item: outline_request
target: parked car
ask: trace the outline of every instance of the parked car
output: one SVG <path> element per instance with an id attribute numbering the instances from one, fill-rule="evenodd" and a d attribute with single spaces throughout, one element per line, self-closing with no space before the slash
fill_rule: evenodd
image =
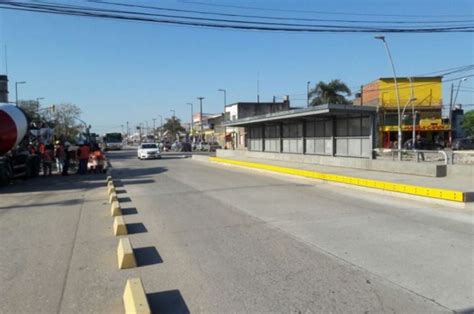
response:
<path id="1" fill-rule="evenodd" d="M 161 155 L 160 150 L 157 144 L 153 143 L 144 143 L 140 145 L 139 144 L 137 151 L 137 155 L 138 159 L 142 160 L 143 159 L 161 159 Z"/>
<path id="2" fill-rule="evenodd" d="M 453 141 L 452 148 L 454 150 L 465 150 L 474 149 L 474 138 L 459 138 L 461 139 L 456 139 Z"/>

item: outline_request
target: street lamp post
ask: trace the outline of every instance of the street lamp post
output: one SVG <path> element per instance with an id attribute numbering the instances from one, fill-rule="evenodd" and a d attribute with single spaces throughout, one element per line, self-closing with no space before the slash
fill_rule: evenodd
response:
<path id="1" fill-rule="evenodd" d="M 160 133 L 159 131 L 160 141 L 162 137 L 163 119 L 162 115 L 158 115 L 159 118 L 160 116 Z"/>
<path id="2" fill-rule="evenodd" d="M 311 82 L 309 81 L 307 81 L 307 107 L 309 107 L 310 87 Z"/>
<path id="3" fill-rule="evenodd" d="M 191 113 L 190 128 L 190 135 L 192 134 L 193 126 L 193 103 L 187 103 L 185 104 L 191 106 Z"/>
<path id="4" fill-rule="evenodd" d="M 453 106 L 456 105 L 456 102 L 459 90 L 462 82 L 466 81 L 467 79 L 468 78 L 463 78 L 460 80 L 459 81 L 458 85 L 454 99 L 452 106 L 453 104 Z M 454 108 L 451 108 L 451 112 L 452 110 Z"/>
<path id="5" fill-rule="evenodd" d="M 401 120 L 401 115 L 400 100 L 398 86 L 397 78 L 395 68 L 391 54 L 387 43 L 384 36 L 376 36 L 373 38 L 377 39 L 382 40 L 386 49 L 389 60 L 390 61 L 394 77 L 395 89 L 397 101 L 398 121 L 398 159 L 401 160 L 402 156 L 401 152 L 402 146 L 402 141 Z"/>
<path id="6" fill-rule="evenodd" d="M 224 93 L 224 109 L 226 105 L 226 89 L 219 89 L 217 90 Z"/>
<path id="7" fill-rule="evenodd" d="M 203 127 L 202 116 L 202 100 L 206 97 L 197 97 L 197 98 L 200 102 L 200 130 L 201 142 L 202 140 Z"/>
<path id="8" fill-rule="evenodd" d="M 21 84 L 26 84 L 26 81 L 21 81 L 19 82 L 15 82 L 15 91 L 16 101 L 15 103 L 18 108 L 18 85 Z"/>

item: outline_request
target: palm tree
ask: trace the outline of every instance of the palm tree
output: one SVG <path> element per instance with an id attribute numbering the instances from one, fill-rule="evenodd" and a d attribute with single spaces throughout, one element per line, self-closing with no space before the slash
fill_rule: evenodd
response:
<path id="1" fill-rule="evenodd" d="M 345 97 L 351 95 L 351 92 L 348 86 L 340 80 L 336 79 L 331 81 L 328 83 L 321 81 L 309 92 L 310 101 L 310 105 L 313 106 L 330 103 L 331 104 L 348 104 L 351 102 Z"/>

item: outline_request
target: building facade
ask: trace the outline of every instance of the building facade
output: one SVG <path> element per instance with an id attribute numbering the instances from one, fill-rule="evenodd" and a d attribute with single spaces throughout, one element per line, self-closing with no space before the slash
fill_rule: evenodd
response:
<path id="1" fill-rule="evenodd" d="M 290 103 L 288 99 L 286 99 L 282 102 L 239 102 L 227 105 L 225 108 L 225 121 L 227 122 L 242 119 L 284 111 L 290 110 Z M 228 149 L 247 149 L 247 138 L 248 134 L 245 128 L 239 127 L 225 127 L 225 143 L 224 147 Z"/>
<path id="2" fill-rule="evenodd" d="M 413 129 L 414 127 L 416 134 L 432 142 L 448 140 L 451 128 L 450 124 L 443 121 L 442 114 L 443 103 L 442 98 L 442 76 L 436 76 L 434 77 L 399 77 L 397 78 L 401 112 L 402 115 L 401 124 L 403 143 L 410 142 L 413 136 Z M 398 127 L 398 104 L 394 80 L 392 76 L 391 78 L 380 78 L 368 84 L 363 86 L 361 94 L 354 102 L 355 105 L 374 106 L 377 110 L 377 128 L 378 130 L 376 138 L 377 146 L 387 148 L 396 146 Z"/>

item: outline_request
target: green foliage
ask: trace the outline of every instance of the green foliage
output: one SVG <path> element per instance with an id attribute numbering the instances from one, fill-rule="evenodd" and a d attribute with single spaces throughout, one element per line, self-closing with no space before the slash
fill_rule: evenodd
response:
<path id="1" fill-rule="evenodd" d="M 313 106 L 324 104 L 349 104 L 351 103 L 346 97 L 351 95 L 351 92 L 348 86 L 340 80 L 336 79 L 331 81 L 328 83 L 321 81 L 309 92 L 310 101 L 310 105 Z"/>
<path id="2" fill-rule="evenodd" d="M 81 112 L 80 108 L 73 104 L 61 104 L 55 106 L 55 110 L 52 114 L 52 118 L 54 125 L 54 131 L 55 135 L 59 137 L 63 137 L 70 141 L 75 140 L 78 135 L 84 127 L 83 125 L 78 123 L 76 118 L 80 116 Z"/>
<path id="3" fill-rule="evenodd" d="M 464 114 L 463 122 L 462 123 L 462 127 L 468 135 L 474 135 L 474 110 L 472 110 Z"/>
<path id="4" fill-rule="evenodd" d="M 19 107 L 25 112 L 27 116 L 30 121 L 34 122 L 37 120 L 41 119 L 41 116 L 39 110 L 39 102 L 38 102 L 34 100 L 21 100 L 19 101 L 18 102 L 18 107 Z"/>
<path id="5" fill-rule="evenodd" d="M 176 134 L 179 132 L 181 132 L 185 131 L 184 127 L 182 127 L 180 119 L 177 118 L 173 116 L 174 117 L 166 119 L 166 123 L 163 125 L 163 129 L 171 134 L 172 139 L 176 138 Z"/>

